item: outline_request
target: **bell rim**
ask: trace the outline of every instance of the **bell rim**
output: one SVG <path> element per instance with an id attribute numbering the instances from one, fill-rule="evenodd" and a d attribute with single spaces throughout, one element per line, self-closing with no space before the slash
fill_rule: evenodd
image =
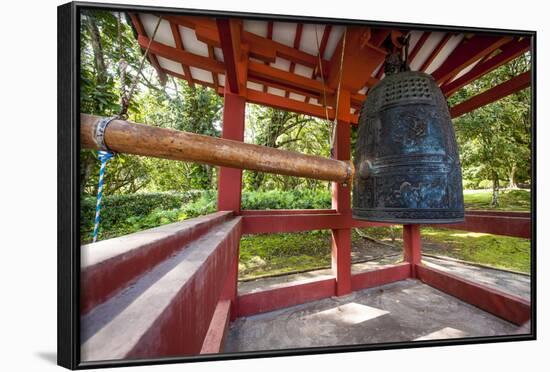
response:
<path id="1" fill-rule="evenodd" d="M 367 217 L 354 214 L 352 214 L 352 218 L 356 220 L 375 222 L 389 223 L 402 224 L 452 224 L 461 223 L 465 222 L 465 216 L 454 218 L 440 219 L 425 219 L 427 218 L 419 219 L 395 218 L 388 217 L 390 218 L 370 217 L 372 216 Z"/>

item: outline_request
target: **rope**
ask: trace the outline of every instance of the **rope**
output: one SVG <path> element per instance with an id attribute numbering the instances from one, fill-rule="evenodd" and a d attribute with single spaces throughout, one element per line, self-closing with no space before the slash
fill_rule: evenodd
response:
<path id="1" fill-rule="evenodd" d="M 103 189 L 104 177 L 106 165 L 107 161 L 113 157 L 113 153 L 105 151 L 98 151 L 98 157 L 101 162 L 98 185 L 98 190 L 96 204 L 96 210 L 94 227 L 93 238 L 94 244 L 97 240 L 99 227 L 101 206 Z"/>
<path id="2" fill-rule="evenodd" d="M 323 89 L 323 105 L 325 109 L 325 113 L 327 122 L 330 122 L 328 111 L 326 95 L 326 90 L 324 76 L 322 59 L 321 58 L 321 54 L 319 41 L 317 31 L 317 25 L 315 25 L 315 32 L 316 40 L 318 55 L 319 66 Z"/>
<path id="3" fill-rule="evenodd" d="M 119 50 L 119 62 L 118 66 L 120 75 L 121 109 L 119 113 L 115 118 L 124 120 L 128 118 L 127 112 L 134 92 L 139 81 L 139 78 L 152 43 L 156 35 L 162 19 L 160 15 L 154 30 L 153 34 L 141 59 L 140 64 L 129 91 L 126 90 L 126 69 L 128 65 L 124 58 L 124 54 L 122 41 L 121 18 L 120 11 L 117 15 L 117 27 Z M 96 204 L 96 211 L 94 223 L 93 242 L 95 243 L 97 240 L 99 229 L 101 206 L 105 172 L 107 161 L 113 157 L 115 153 L 108 151 L 100 150 L 98 153 L 98 158 L 101 162 L 98 184 L 98 190 Z M 109 122 L 114 118 L 110 118 L 103 126 L 101 136 L 104 136 L 104 131 Z M 104 148 L 104 141 L 102 141 Z"/>
<path id="4" fill-rule="evenodd" d="M 118 118 L 125 120 L 128 118 L 127 113 L 131 99 L 139 81 L 139 77 L 143 68 L 145 60 L 147 57 L 151 46 L 153 41 L 154 40 L 162 20 L 162 16 L 158 16 L 158 20 L 151 38 L 150 38 L 146 49 L 142 56 L 136 75 L 133 80 L 132 84 L 127 94 L 121 96 L 121 110 L 118 116 Z"/>
<path id="5" fill-rule="evenodd" d="M 338 86 L 337 92 L 335 112 L 330 143 L 330 147 L 331 155 L 334 159 L 334 144 L 338 123 L 338 115 L 340 96 L 341 86 L 341 82 L 343 70 L 343 66 L 344 58 L 346 44 L 347 26 L 344 31 L 342 49 L 340 61 L 339 71 Z"/>

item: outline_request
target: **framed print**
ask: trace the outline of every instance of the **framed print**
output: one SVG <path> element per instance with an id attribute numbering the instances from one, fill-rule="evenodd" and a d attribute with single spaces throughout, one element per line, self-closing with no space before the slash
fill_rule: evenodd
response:
<path id="1" fill-rule="evenodd" d="M 535 202 L 535 31 L 526 31 L 309 17 L 305 14 L 292 16 L 73 2 L 58 7 L 58 364 L 71 369 L 262 357 L 536 339 Z"/>

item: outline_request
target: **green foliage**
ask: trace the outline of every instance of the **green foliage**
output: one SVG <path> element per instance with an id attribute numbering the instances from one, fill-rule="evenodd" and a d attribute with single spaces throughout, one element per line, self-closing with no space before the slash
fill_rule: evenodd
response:
<path id="1" fill-rule="evenodd" d="M 439 229 L 424 227 L 421 232 L 424 240 L 438 244 L 437 249 L 430 252 L 434 254 L 456 258 L 467 261 L 480 263 L 500 268 L 516 270 L 524 272 L 530 272 L 530 251 L 531 243 L 529 239 L 525 239 L 487 234 L 462 231 Z"/>
<path id="2" fill-rule="evenodd" d="M 277 191 L 277 190 L 261 192 L 262 191 L 244 191 L 242 197 L 242 209 L 325 209 L 331 207 L 331 199 L 330 192 L 323 190 L 298 189 L 287 191 Z"/>
<path id="3" fill-rule="evenodd" d="M 194 191 L 183 194 L 179 193 L 154 193 L 125 195 L 103 196 L 100 220 L 99 240 L 107 239 L 123 235 L 183 219 L 187 217 L 181 206 L 194 200 L 200 196 L 200 192 Z M 88 242 L 92 239 L 94 224 L 96 201 L 95 197 L 86 197 L 81 199 L 81 222 L 80 229 L 82 242 Z"/>
<path id="4" fill-rule="evenodd" d="M 239 263 L 239 274 L 241 279 L 269 274 L 271 275 L 294 271 L 307 270 L 329 266 L 331 254 L 330 232 L 326 230 L 321 230 L 301 233 L 287 234 L 268 234 L 245 236 L 241 239 Z"/>

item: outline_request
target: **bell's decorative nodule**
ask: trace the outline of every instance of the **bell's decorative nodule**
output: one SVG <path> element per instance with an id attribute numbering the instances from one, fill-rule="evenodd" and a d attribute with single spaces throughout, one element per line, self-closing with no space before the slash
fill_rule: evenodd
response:
<path id="1" fill-rule="evenodd" d="M 454 130 L 446 100 L 433 78 L 426 73 L 394 70 L 369 91 L 368 96 L 361 109 L 355 155 L 355 170 L 353 193 L 353 217 L 357 219 L 408 224 L 415 223 L 448 223 L 463 222 L 464 216 L 461 170 Z"/>

